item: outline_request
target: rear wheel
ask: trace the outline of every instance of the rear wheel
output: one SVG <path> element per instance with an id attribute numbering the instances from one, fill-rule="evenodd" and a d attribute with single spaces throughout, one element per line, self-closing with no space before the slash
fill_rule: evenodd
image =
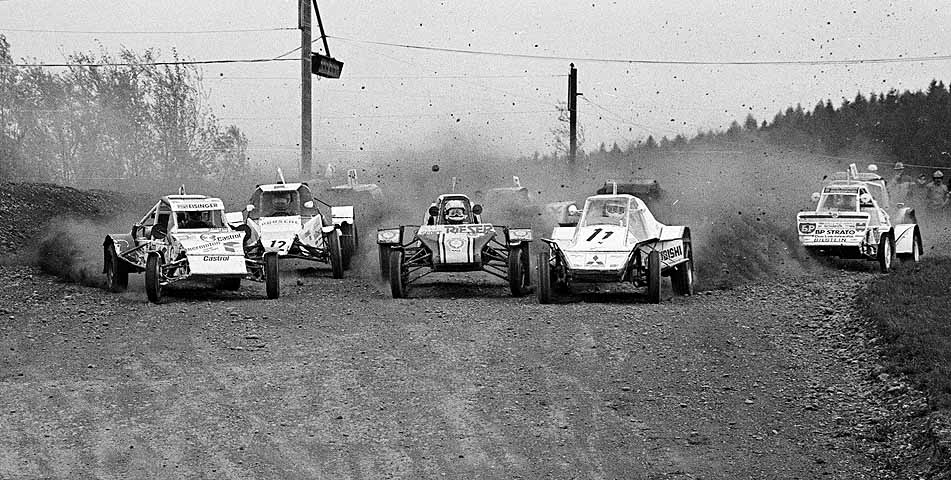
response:
<path id="1" fill-rule="evenodd" d="M 330 251 L 330 260 L 332 271 L 332 277 L 336 279 L 343 278 L 344 267 L 343 262 L 343 255 L 340 242 L 340 237 L 336 231 L 326 234 L 327 244 Z"/>
<path id="2" fill-rule="evenodd" d="M 381 277 L 383 280 L 387 280 L 389 277 L 389 257 L 391 249 L 388 245 L 384 245 L 380 244 L 379 247 L 379 265 Z"/>
<path id="3" fill-rule="evenodd" d="M 547 304 L 551 303 L 553 298 L 552 291 L 552 282 L 551 278 L 552 268 L 549 262 L 549 252 L 545 251 L 538 254 L 538 260 L 537 264 L 538 272 L 538 283 L 536 291 L 538 300 L 540 304 Z"/>
<path id="4" fill-rule="evenodd" d="M 692 255 L 692 246 L 689 235 L 685 235 L 683 240 L 684 246 L 684 251 L 687 261 L 677 266 L 671 274 L 671 281 L 674 292 L 679 295 L 693 295 L 693 289 L 694 277 Z"/>
<path id="5" fill-rule="evenodd" d="M 894 258 L 894 244 L 890 233 L 886 233 L 881 235 L 878 248 L 877 256 L 881 272 L 886 273 L 890 271 Z"/>
<path id="6" fill-rule="evenodd" d="M 152 252 L 148 255 L 145 274 L 145 284 L 147 296 L 149 301 L 156 304 L 160 303 L 162 295 L 161 277 L 161 271 L 163 262 L 161 256 L 157 253 Z"/>
<path id="7" fill-rule="evenodd" d="M 914 231 L 914 235 L 912 245 L 912 252 L 908 253 L 897 254 L 898 259 L 903 263 L 911 262 L 914 263 L 918 263 L 920 259 L 921 251 L 921 239 L 920 234 L 916 227 Z"/>
<path id="8" fill-rule="evenodd" d="M 660 303 L 661 299 L 661 263 L 659 253 L 657 250 L 653 250 L 648 254 L 647 277 L 648 286 L 647 291 L 648 302 L 656 304 Z"/>
<path id="9" fill-rule="evenodd" d="M 355 229 L 353 225 L 347 224 L 341 225 L 341 232 L 340 239 L 342 255 L 342 265 L 344 270 L 349 270 L 351 265 L 352 258 L 356 251 Z"/>
<path id="10" fill-rule="evenodd" d="M 390 250 L 389 255 L 389 281 L 393 298 L 405 298 L 407 293 L 407 288 L 406 281 L 408 278 L 408 274 L 403 267 L 404 252 L 401 250 Z"/>
<path id="11" fill-rule="evenodd" d="M 112 292 L 121 292 L 127 290 L 129 272 L 122 261 L 120 260 L 113 243 L 109 243 L 104 248 L 104 258 L 106 278 L 106 285 L 108 290 Z"/>
<path id="12" fill-rule="evenodd" d="M 275 299 L 279 297 L 280 293 L 279 268 L 279 257 L 277 252 L 269 252 L 264 255 L 265 273 L 265 285 L 267 298 L 271 299 Z"/>
<path id="13" fill-rule="evenodd" d="M 528 291 L 530 283 L 529 255 L 527 245 L 518 245 L 511 248 L 509 252 L 508 263 L 508 276 L 510 288 L 512 295 L 518 297 L 525 295 Z"/>

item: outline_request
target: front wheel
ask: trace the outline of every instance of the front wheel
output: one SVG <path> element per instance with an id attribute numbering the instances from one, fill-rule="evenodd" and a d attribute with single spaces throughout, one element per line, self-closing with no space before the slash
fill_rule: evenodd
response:
<path id="1" fill-rule="evenodd" d="M 518 245 L 510 248 L 508 259 L 508 278 L 511 292 L 513 296 L 519 297 L 528 293 L 530 282 L 529 257 L 527 249 L 527 245 Z"/>
<path id="2" fill-rule="evenodd" d="M 647 269 L 647 280 L 648 286 L 647 291 L 648 303 L 659 304 L 661 300 L 661 263 L 659 253 L 657 250 L 653 250 L 648 254 Z"/>
<path id="3" fill-rule="evenodd" d="M 161 271 L 163 263 L 161 256 L 157 253 L 153 252 L 148 254 L 145 275 L 145 284 L 147 296 L 149 301 L 156 304 L 161 303 L 162 293 L 161 279 L 162 279 Z"/>
<path id="4" fill-rule="evenodd" d="M 109 291 L 114 292 L 121 292 L 126 290 L 128 286 L 129 271 L 121 261 L 115 249 L 114 244 L 110 243 L 104 247 L 104 258 L 106 278 L 106 286 Z"/>
<path id="5" fill-rule="evenodd" d="M 341 243 L 342 262 L 343 270 L 349 270 L 352 262 L 352 258 L 356 251 L 356 235 L 354 226 L 349 224 L 345 224 L 341 226 L 340 244 Z"/>
<path id="6" fill-rule="evenodd" d="M 278 298 L 280 294 L 279 269 L 279 257 L 277 252 L 269 252 L 264 255 L 265 273 L 265 285 L 267 298 L 272 299 Z"/>
<path id="7" fill-rule="evenodd" d="M 384 245 L 380 244 L 379 247 L 379 267 L 382 280 L 387 280 L 389 277 L 389 257 L 391 249 L 388 245 Z"/>
<path id="8" fill-rule="evenodd" d="M 921 255 L 921 237 L 916 226 L 912 243 L 912 251 L 909 253 L 905 253 L 897 254 L 897 256 L 902 263 L 918 263 Z"/>
<path id="9" fill-rule="evenodd" d="M 890 271 L 894 258 L 894 247 L 890 232 L 881 235 L 878 248 L 877 256 L 881 272 L 886 273 Z"/>
<path id="10" fill-rule="evenodd" d="M 407 294 L 407 286 L 406 282 L 408 278 L 408 274 L 403 267 L 404 251 L 392 249 L 389 253 L 389 281 L 393 298 L 405 298 Z"/>
<path id="11" fill-rule="evenodd" d="M 336 231 L 326 234 L 327 243 L 330 253 L 330 260 L 333 278 L 338 279 L 343 278 L 344 266 L 343 259 L 343 255 L 340 242 L 340 237 Z"/>
<path id="12" fill-rule="evenodd" d="M 536 291 L 537 297 L 540 304 L 547 304 L 552 303 L 553 296 L 552 293 L 552 282 L 551 278 L 552 268 L 549 262 L 549 252 L 539 252 L 537 265 L 538 273 L 538 283 Z"/>

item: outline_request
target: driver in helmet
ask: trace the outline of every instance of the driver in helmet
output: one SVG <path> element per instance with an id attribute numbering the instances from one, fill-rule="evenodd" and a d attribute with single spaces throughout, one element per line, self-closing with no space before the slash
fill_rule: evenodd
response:
<path id="1" fill-rule="evenodd" d="M 445 212 L 444 216 L 447 224 L 462 224 L 468 219 L 468 210 L 464 201 L 462 200 L 450 200 L 445 203 Z"/>
<path id="2" fill-rule="evenodd" d="M 197 211 L 185 211 L 179 218 L 179 226 L 184 229 L 207 228 L 211 226 L 207 220 L 208 220 L 207 212 Z"/>
<path id="3" fill-rule="evenodd" d="M 272 210 L 274 214 L 282 214 L 286 215 L 290 214 L 289 209 L 291 201 L 291 194 L 288 192 L 276 192 L 271 199 Z"/>
<path id="4" fill-rule="evenodd" d="M 602 212 L 602 217 L 606 218 L 608 223 L 618 225 L 623 225 L 623 218 L 626 212 L 626 207 L 623 203 L 613 202 L 607 202 L 603 205 Z"/>

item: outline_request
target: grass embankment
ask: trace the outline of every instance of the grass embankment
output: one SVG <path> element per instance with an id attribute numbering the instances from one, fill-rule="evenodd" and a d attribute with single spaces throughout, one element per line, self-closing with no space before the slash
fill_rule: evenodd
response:
<path id="1" fill-rule="evenodd" d="M 886 345 L 886 368 L 893 372 L 906 374 L 927 396 L 930 407 L 934 410 L 951 410 L 951 258 L 925 258 L 923 262 L 913 267 L 901 266 L 892 274 L 875 279 L 868 287 L 868 294 L 859 297 L 858 306 L 875 324 Z"/>

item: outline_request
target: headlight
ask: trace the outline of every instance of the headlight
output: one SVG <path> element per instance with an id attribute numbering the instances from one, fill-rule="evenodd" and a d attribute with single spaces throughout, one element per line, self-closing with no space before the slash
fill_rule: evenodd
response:
<path id="1" fill-rule="evenodd" d="M 399 243 L 400 239 L 400 229 L 389 229 L 385 230 L 378 230 L 378 243 Z"/>
<path id="2" fill-rule="evenodd" d="M 528 241 L 532 241 L 532 233 L 531 229 L 509 229 L 509 242 Z"/>

